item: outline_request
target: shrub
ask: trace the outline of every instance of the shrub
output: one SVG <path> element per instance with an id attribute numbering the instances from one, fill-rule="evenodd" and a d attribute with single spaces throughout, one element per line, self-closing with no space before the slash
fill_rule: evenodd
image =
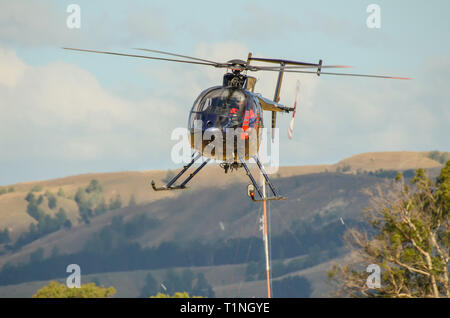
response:
<path id="1" fill-rule="evenodd" d="M 44 287 L 37 291 L 38 292 L 31 297 L 36 298 L 109 298 L 113 296 L 116 292 L 114 287 L 105 288 L 104 286 L 99 287 L 94 283 L 82 284 L 80 288 L 70 288 L 65 285 L 55 281 L 51 281 L 48 285 Z"/>
<path id="2" fill-rule="evenodd" d="M 42 187 L 41 185 L 37 185 L 35 186 L 29 191 L 34 192 L 41 192 L 43 188 Z"/>
<path id="3" fill-rule="evenodd" d="M 85 190 L 85 192 L 89 194 L 89 193 L 96 192 L 102 192 L 102 187 L 97 179 L 93 179 Z"/>

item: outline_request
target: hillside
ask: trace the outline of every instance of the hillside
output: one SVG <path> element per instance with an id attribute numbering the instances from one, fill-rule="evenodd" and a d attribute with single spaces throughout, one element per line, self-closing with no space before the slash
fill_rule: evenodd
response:
<path id="1" fill-rule="evenodd" d="M 64 207 L 73 225 L 43 236 L 15 250 L 4 249 L 0 259 L 0 267 L 6 264 L 25 264 L 39 253 L 41 259 L 50 259 L 56 254 L 69 257 L 77 255 L 106 233 L 105 228 L 113 229 L 115 217 L 121 216 L 124 230 L 128 224 L 143 225 L 138 234 L 124 237 L 115 237 L 113 232 L 108 249 L 114 254 L 121 244 L 138 244 L 144 254 L 169 242 L 174 243 L 191 256 L 197 244 L 208 244 L 214 251 L 227 242 L 231 242 L 228 248 L 233 257 L 227 261 L 206 261 L 202 263 L 188 257 L 186 261 L 177 263 L 196 272 L 205 273 L 217 296 L 229 297 L 236 296 L 236 287 L 243 297 L 255 296 L 259 279 L 245 282 L 241 279 L 251 259 L 260 262 L 264 257 L 252 240 L 261 237 L 258 221 L 261 212 L 260 206 L 247 198 L 246 191 L 247 178 L 242 170 L 225 176 L 218 166 L 209 166 L 194 179 L 190 189 L 185 191 L 153 192 L 149 185 L 151 179 L 162 181 L 167 175 L 167 171 L 127 172 L 83 175 L 39 182 L 30 182 L 13 185 L 15 191 L 0 195 L 0 230 L 10 228 L 12 242 L 33 223 L 38 223 L 27 212 L 26 194 L 34 188 L 36 197 L 49 191 L 55 194 L 62 191 L 65 195 L 57 196 L 57 208 Z M 288 263 L 289 257 L 311 257 L 315 249 L 327 256 L 315 258 L 308 268 L 297 270 L 293 268 L 289 275 L 300 274 L 306 276 L 311 282 L 314 296 L 327 296 L 323 280 L 329 261 L 343 255 L 339 248 L 339 236 L 333 244 L 320 241 L 328 235 L 340 235 L 348 224 L 357 224 L 361 211 L 368 205 L 368 197 L 360 190 L 378 185 L 388 186 L 391 180 L 383 174 L 371 172 L 399 171 L 425 167 L 433 173 L 437 172 L 442 164 L 427 157 L 425 153 L 396 152 L 363 154 L 345 159 L 334 165 L 283 167 L 272 178 L 281 193 L 287 195 L 288 200 L 271 203 L 271 230 L 274 246 L 287 246 L 292 256 L 274 254 L 274 261 Z M 77 189 L 85 189 L 93 179 L 98 181 L 102 189 L 96 195 L 109 200 L 120 194 L 123 206 L 91 218 L 89 224 L 79 222 L 79 208 L 75 200 Z M 109 268 L 106 264 L 102 272 L 88 266 L 83 267 L 87 277 L 94 277 L 106 285 L 111 282 L 118 290 L 123 286 L 127 291 L 130 283 L 126 277 L 143 277 L 133 273 L 146 272 L 136 260 L 136 269 L 129 271 L 120 271 L 113 258 Z M 7 297 L 10 290 L 22 290 L 24 298 L 30 296 L 28 290 L 32 290 L 37 282 L 24 283 L 0 287 L 0 297 Z M 45 213 L 54 216 L 56 210 L 48 207 L 48 200 L 45 196 L 41 205 Z M 307 242 L 312 234 L 320 239 L 309 247 Z M 151 269 L 152 273 L 161 278 L 162 269 Z M 136 297 L 135 290 L 121 295 L 125 297 Z M 314 232 L 303 232 L 305 224 Z M 62 268 L 55 278 L 65 276 Z M 133 205 L 129 200 L 133 196 Z"/>
<path id="2" fill-rule="evenodd" d="M 377 152 L 358 154 L 342 160 L 337 163 L 334 167 L 342 167 L 346 166 L 350 168 L 350 171 L 374 171 L 382 169 L 385 170 L 405 170 L 416 169 L 419 167 L 426 169 L 439 167 L 442 164 L 424 155 L 424 152 L 416 152 L 402 151 L 400 152 Z"/>
<path id="3" fill-rule="evenodd" d="M 77 189 L 86 187 L 90 181 L 95 179 L 99 181 L 103 188 L 103 196 L 107 201 L 119 193 L 124 204 L 130 201 L 132 194 L 137 204 L 146 204 L 160 199 L 180 195 L 179 191 L 167 192 L 153 192 L 149 186 L 152 178 L 160 182 L 168 176 L 168 171 L 148 171 L 138 172 L 127 171 L 111 173 L 87 174 L 45 181 L 20 183 L 0 188 L 0 190 L 14 188 L 14 192 L 0 195 L 0 230 L 8 228 L 13 239 L 15 239 L 35 221 L 26 212 L 27 203 L 24 199 L 29 191 L 38 188 L 42 191 L 35 191 L 37 196 L 49 191 L 55 194 L 61 191 L 66 195 L 58 198 L 58 206 L 66 210 L 69 218 L 73 223 L 77 223 L 78 209 L 73 199 Z M 367 153 L 349 157 L 333 165 L 298 166 L 280 167 L 276 177 L 285 177 L 329 171 L 346 170 L 345 173 L 355 173 L 359 171 L 394 170 L 403 170 L 414 169 L 418 167 L 427 168 L 433 168 L 440 167 L 440 163 L 427 157 L 427 152 L 380 152 L 378 153 Z M 242 171 L 225 175 L 222 169 L 216 165 L 209 165 L 197 176 L 190 182 L 190 187 L 195 188 L 215 186 L 221 187 L 237 182 L 247 182 L 248 178 Z M 46 208 L 45 212 L 52 215 L 56 212 Z"/>

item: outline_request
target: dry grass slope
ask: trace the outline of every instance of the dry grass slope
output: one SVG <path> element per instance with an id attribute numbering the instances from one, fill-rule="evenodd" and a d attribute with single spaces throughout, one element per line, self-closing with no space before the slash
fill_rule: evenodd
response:
<path id="1" fill-rule="evenodd" d="M 70 231 L 62 230 L 48 235 L 25 246 L 17 253 L 0 255 L 0 267 L 8 261 L 15 263 L 28 260 L 29 255 L 38 248 L 44 248 L 47 257 L 55 246 L 63 253 L 75 252 L 82 247 L 89 236 L 111 222 L 112 216 L 122 215 L 127 219 L 144 212 L 151 217 L 155 217 L 163 221 L 161 228 L 143 236 L 140 243 L 144 245 L 156 245 L 163 241 L 176 239 L 182 237 L 187 238 L 201 232 L 205 238 L 212 235 L 225 239 L 229 237 L 244 237 L 258 234 L 254 220 L 255 214 L 248 201 L 242 202 L 247 177 L 243 171 L 234 172 L 225 176 L 221 167 L 212 165 L 205 168 L 192 182 L 188 191 L 175 191 L 153 192 L 149 184 L 152 179 L 161 182 L 167 175 L 167 171 L 123 172 L 79 175 L 52 180 L 14 184 L 15 191 L 0 195 L 0 229 L 10 228 L 13 240 L 35 220 L 26 213 L 27 203 L 24 198 L 31 189 L 39 185 L 42 189 L 37 195 L 50 191 L 55 194 L 62 188 L 66 197 L 58 197 L 58 208 L 63 206 L 74 225 Z M 342 178 L 330 178 L 321 172 L 334 171 L 339 167 L 350 166 L 349 174 L 359 171 L 392 170 L 404 170 L 422 168 L 439 168 L 442 164 L 427 157 L 427 152 L 401 152 L 366 153 L 347 158 L 334 165 L 325 165 L 282 167 L 274 177 L 277 184 L 277 177 L 304 176 L 298 186 L 290 194 L 289 199 L 273 207 L 274 219 L 281 220 L 272 224 L 272 231 L 282 231 L 291 220 L 300 217 L 310 217 L 315 213 L 323 216 L 338 211 L 343 216 L 361 209 L 359 195 L 354 188 L 363 187 L 373 181 L 363 177 L 346 181 Z M 73 197 L 78 188 L 85 188 L 93 178 L 98 180 L 103 188 L 102 195 L 108 200 L 119 193 L 125 206 L 132 194 L 137 204 L 137 208 L 127 208 L 109 212 L 93 219 L 90 225 L 78 224 L 78 210 Z M 256 295 L 260 287 L 260 282 L 237 283 L 219 279 L 224 276 L 216 269 L 211 269 L 204 274 L 213 281 L 217 296 L 230 297 L 240 289 L 244 295 Z M 215 213 L 203 214 L 198 211 L 209 202 L 206 194 L 210 190 L 219 204 L 215 209 Z M 321 266 L 301 274 L 320 277 L 325 272 Z M 322 283 L 314 283 L 314 296 L 322 296 L 325 289 Z M 226 277 L 234 276 L 238 277 L 242 276 L 242 267 L 236 266 Z M 250 208 L 245 216 L 234 208 L 248 203 Z M 217 188 L 226 188 L 228 200 L 223 200 Z M 54 214 L 57 210 L 49 210 L 46 198 L 41 206 L 49 214 Z M 284 181 L 279 184 L 283 191 L 290 189 L 289 182 Z M 105 275 L 105 284 L 123 281 L 124 277 L 107 280 Z M 25 289 L 34 290 L 38 283 L 33 281 L 32 285 L 22 284 Z M 189 199 L 190 191 L 196 191 L 196 200 Z M 327 197 L 320 201 L 317 196 L 325 193 Z M 220 230 L 219 223 L 225 224 L 225 231 Z M 179 200 L 161 200 L 181 196 Z M 302 182 L 308 183 L 308 187 L 302 188 Z M 0 295 L 5 295 L 2 291 L 6 286 L 0 288 Z M 124 286 L 132 284 L 127 281 Z M 184 209 L 187 204 L 190 208 Z"/>

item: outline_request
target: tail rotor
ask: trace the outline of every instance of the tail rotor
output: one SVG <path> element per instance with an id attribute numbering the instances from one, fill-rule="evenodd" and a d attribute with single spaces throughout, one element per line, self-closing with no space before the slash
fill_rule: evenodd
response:
<path id="1" fill-rule="evenodd" d="M 296 88 L 296 93 L 294 106 L 294 110 L 292 114 L 292 118 L 288 128 L 288 136 L 291 141 L 293 134 L 294 123 L 296 111 L 296 108 L 298 103 L 298 99 L 300 86 L 300 82 L 297 79 Z"/>

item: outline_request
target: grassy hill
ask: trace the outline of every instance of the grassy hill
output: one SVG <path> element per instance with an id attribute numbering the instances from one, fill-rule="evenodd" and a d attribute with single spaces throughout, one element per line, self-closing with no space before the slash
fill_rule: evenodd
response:
<path id="1" fill-rule="evenodd" d="M 111 173 L 86 174 L 45 181 L 20 183 L 0 188 L 0 194 L 2 189 L 6 190 L 12 187 L 14 191 L 0 195 L 0 230 L 8 227 L 14 239 L 34 221 L 26 212 L 27 203 L 25 199 L 27 193 L 34 189 L 37 196 L 49 191 L 55 194 L 59 191 L 64 192 L 64 197 L 58 196 L 58 206 L 65 209 L 73 223 L 77 223 L 78 209 L 73 199 L 77 189 L 86 187 L 90 181 L 95 179 L 99 181 L 103 188 L 103 195 L 107 201 L 119 193 L 124 204 L 128 203 L 133 194 L 136 204 L 146 204 L 164 198 L 177 196 L 181 192 L 153 192 L 150 187 L 150 182 L 153 178 L 161 183 L 168 176 L 168 171 L 148 171 L 138 172 L 127 171 Z M 330 171 L 338 171 L 348 173 L 354 173 L 358 171 L 395 170 L 402 170 L 415 169 L 419 167 L 426 168 L 435 168 L 441 166 L 441 163 L 429 158 L 427 152 L 380 152 L 378 153 L 368 153 L 352 156 L 332 165 L 299 166 L 281 167 L 275 176 L 284 177 Z M 225 175 L 222 169 L 215 165 L 206 167 L 190 184 L 192 188 L 208 187 L 212 186 L 221 187 L 237 182 L 248 182 L 247 176 L 242 171 Z M 45 201 L 43 205 L 46 213 L 52 215 L 56 212 L 46 208 Z"/>
<path id="2" fill-rule="evenodd" d="M 21 233 L 26 232 L 31 223 L 38 223 L 27 212 L 26 195 L 33 190 L 36 197 L 40 195 L 45 196 L 40 206 L 47 215 L 54 215 L 59 208 L 64 208 L 73 225 L 70 229 L 64 228 L 33 241 L 17 250 L 11 251 L 1 246 L 0 265 L 27 263 L 40 250 L 44 259 L 52 256 L 56 251 L 60 254 L 71 255 L 83 250 L 93 237 L 112 224 L 114 217 L 121 216 L 125 224 L 143 215 L 157 223 L 128 240 L 144 248 L 155 248 L 167 242 L 175 242 L 187 245 L 194 241 L 218 244 L 234 238 L 233 253 L 237 254 L 252 249 L 251 245 L 247 247 L 245 238 L 260 237 L 258 220 L 261 212 L 260 205 L 250 201 L 246 194 L 247 177 L 242 170 L 224 176 L 222 169 L 216 166 L 209 166 L 194 179 L 187 191 L 153 192 L 149 184 L 152 179 L 162 182 L 168 175 L 168 171 L 127 172 L 81 175 L 46 181 L 24 183 L 12 185 L 14 191 L 0 195 L 0 229 L 9 228 L 13 243 Z M 317 230 L 318 235 L 327 235 L 327 226 L 335 224 L 339 220 L 358 220 L 361 212 L 368 202 L 361 190 L 379 184 L 389 184 L 384 174 L 372 173 L 391 170 L 400 171 L 422 167 L 437 172 L 442 164 L 428 157 L 428 153 L 408 152 L 390 152 L 362 154 L 345 159 L 334 165 L 283 167 L 272 178 L 280 192 L 288 196 L 288 200 L 271 203 L 271 233 L 276 239 L 292 243 L 293 249 L 305 249 L 304 240 L 299 240 L 297 231 L 300 225 L 308 224 Z M 241 295 L 245 297 L 258 296 L 263 280 L 242 281 L 248 263 L 210 266 L 193 266 L 188 262 L 183 267 L 204 273 L 218 296 L 228 297 Z M 79 221 L 79 209 L 75 199 L 78 188 L 85 189 L 92 180 L 97 180 L 102 188 L 100 195 L 108 202 L 119 194 L 123 203 L 121 207 L 92 218 L 88 224 Z M 145 273 L 152 272 L 160 280 L 164 269 L 145 270 L 137 269 L 132 271 L 98 272 L 82 276 L 87 280 L 95 278 L 105 285 L 114 285 L 118 291 L 118 296 L 135 297 L 140 284 L 135 281 L 140 281 Z M 303 275 L 311 281 L 314 296 L 326 296 L 327 288 L 324 284 L 328 264 L 332 259 L 318 257 L 319 263 L 300 270 L 294 270 L 277 278 L 292 275 Z M 29 282 L 0 287 L 0 298 L 17 294 L 26 297 L 31 296 L 30 292 L 43 282 Z M 57 197 L 57 209 L 49 209 L 45 192 L 53 192 Z M 280 256 L 277 261 L 289 262 L 289 257 Z M 64 278 L 64 270 L 54 277 Z M 129 204 L 132 197 L 134 202 Z"/>
<path id="3" fill-rule="evenodd" d="M 426 169 L 439 167 L 441 163 L 429 157 L 429 153 L 404 151 L 400 152 L 379 152 L 358 154 L 342 160 L 335 165 L 336 168 L 348 167 L 350 171 L 374 171 L 382 169 L 385 170 L 403 170 L 416 169 L 419 167 Z"/>

